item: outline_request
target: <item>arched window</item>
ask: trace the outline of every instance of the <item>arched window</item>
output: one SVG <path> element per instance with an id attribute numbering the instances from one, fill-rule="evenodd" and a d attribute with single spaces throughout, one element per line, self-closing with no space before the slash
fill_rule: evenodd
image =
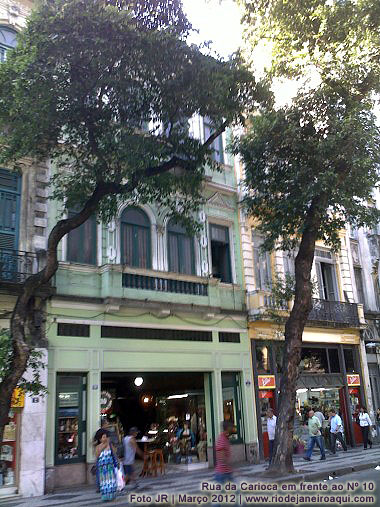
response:
<path id="1" fill-rule="evenodd" d="M 150 269 L 151 265 L 151 245 L 150 222 L 145 212 L 136 207 L 129 207 L 122 212 L 121 221 L 121 229 L 120 233 L 121 239 L 121 263 L 128 266 Z"/>
<path id="2" fill-rule="evenodd" d="M 16 32 L 10 29 L 4 27 L 0 27 L 0 62 L 2 62 L 6 60 L 6 54 L 8 50 L 14 48 L 16 45 Z"/>
<path id="3" fill-rule="evenodd" d="M 71 231 L 69 233 L 67 237 L 67 261 L 75 263 L 97 265 L 97 224 L 95 215 L 91 215 L 82 225 Z M 72 210 L 69 210 L 68 217 L 72 217 L 76 212 Z"/>
<path id="4" fill-rule="evenodd" d="M 176 223 L 174 219 L 171 219 L 168 224 L 167 229 L 168 235 L 169 271 L 187 274 L 195 274 L 194 249 L 194 244 L 193 237 L 189 236 L 185 228 L 182 226 Z"/>

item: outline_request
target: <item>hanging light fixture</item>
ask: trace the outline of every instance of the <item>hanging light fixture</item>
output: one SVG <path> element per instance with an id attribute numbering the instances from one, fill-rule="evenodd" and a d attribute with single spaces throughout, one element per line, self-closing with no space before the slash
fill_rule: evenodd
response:
<path id="1" fill-rule="evenodd" d="M 140 387 L 143 383 L 144 381 L 142 377 L 136 377 L 134 380 L 134 384 L 138 387 Z"/>

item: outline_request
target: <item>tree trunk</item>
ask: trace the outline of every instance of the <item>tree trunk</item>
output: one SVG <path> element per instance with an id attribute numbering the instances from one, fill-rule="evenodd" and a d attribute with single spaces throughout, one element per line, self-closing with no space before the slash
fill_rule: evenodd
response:
<path id="1" fill-rule="evenodd" d="M 305 222 L 298 253 L 295 260 L 295 295 L 293 308 L 285 325 L 285 350 L 283 360 L 283 369 L 280 384 L 280 391 L 275 440 L 275 447 L 272 462 L 266 475 L 271 476 L 276 476 L 294 472 L 292 455 L 293 451 L 293 431 L 296 400 L 296 386 L 299 373 L 299 366 L 301 355 L 302 336 L 307 319 L 312 307 L 312 293 L 311 272 L 314 256 L 315 244 L 318 234 L 320 223 L 320 199 L 311 204 Z"/>
<path id="2" fill-rule="evenodd" d="M 61 220 L 57 223 L 49 234 L 46 261 L 46 265 L 42 270 L 26 279 L 22 286 L 21 293 L 16 302 L 11 319 L 10 327 L 13 351 L 10 367 L 0 384 L 0 442 L 2 441 L 4 428 L 8 421 L 8 414 L 10 409 L 12 393 L 26 369 L 31 350 L 33 348 L 32 339 L 29 335 L 29 324 L 33 319 L 35 307 L 34 302 L 37 291 L 43 286 L 47 285 L 58 269 L 57 247 L 63 236 L 84 223 L 96 210 L 99 203 L 104 196 L 116 192 L 113 184 L 100 183 L 79 213 L 68 219 Z"/>

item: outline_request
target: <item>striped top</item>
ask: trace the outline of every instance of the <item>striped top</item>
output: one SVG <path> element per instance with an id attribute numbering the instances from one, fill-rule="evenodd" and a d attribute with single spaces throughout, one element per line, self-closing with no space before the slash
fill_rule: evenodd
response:
<path id="1" fill-rule="evenodd" d="M 231 449 L 231 445 L 229 440 L 225 433 L 221 433 L 218 438 L 216 442 L 216 463 L 215 472 L 222 474 L 231 473 L 232 469 L 230 465 Z"/>

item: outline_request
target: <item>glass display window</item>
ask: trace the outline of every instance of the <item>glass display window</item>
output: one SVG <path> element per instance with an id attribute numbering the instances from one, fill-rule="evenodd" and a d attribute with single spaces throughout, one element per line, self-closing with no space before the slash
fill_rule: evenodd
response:
<path id="1" fill-rule="evenodd" d="M 223 413 L 223 417 L 225 421 L 231 421 L 234 426 L 233 434 L 230 437 L 231 441 L 242 441 L 243 431 L 242 423 L 241 406 L 240 376 L 238 373 L 222 372 L 222 376 Z"/>
<path id="2" fill-rule="evenodd" d="M 3 440 L 0 445 L 0 488 L 5 487 L 12 487 L 16 486 L 17 480 L 17 450 L 20 416 L 19 409 L 11 409 L 9 413 L 9 419 L 4 428 Z"/>
<path id="3" fill-rule="evenodd" d="M 86 428 L 84 403 L 85 399 L 86 377 L 82 375 L 76 375 L 62 374 L 57 377 L 57 405 L 56 418 L 56 464 L 71 462 L 85 461 L 85 440 L 84 436 Z"/>

